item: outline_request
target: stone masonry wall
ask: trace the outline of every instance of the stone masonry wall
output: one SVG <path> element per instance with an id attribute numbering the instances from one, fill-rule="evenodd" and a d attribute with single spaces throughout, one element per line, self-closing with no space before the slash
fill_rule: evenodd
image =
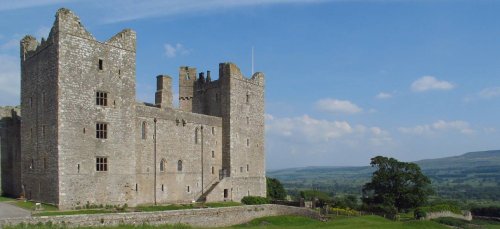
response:
<path id="1" fill-rule="evenodd" d="M 127 29 L 120 32 L 105 42 L 97 41 L 81 24 L 79 18 L 67 9 L 60 9 L 57 14 L 56 18 L 59 40 L 58 56 L 60 55 L 58 80 L 59 92 L 58 126 L 59 132 L 58 138 L 59 156 L 59 207 L 63 209 L 89 204 L 116 205 L 135 205 L 135 183 L 136 170 L 135 133 L 136 129 L 135 120 L 136 115 L 135 80 L 135 42 L 136 36 L 135 32 Z M 103 123 L 107 125 L 106 138 L 96 138 L 97 123 Z M 96 158 L 107 158 L 107 171 L 97 171 L 96 166 Z M 106 93 L 106 104 L 97 104 L 96 99 L 96 92 Z"/>
<path id="2" fill-rule="evenodd" d="M 29 224 L 46 223 L 50 222 L 59 225 L 63 224 L 70 227 L 85 226 L 93 226 L 91 227 L 117 225 L 122 224 L 141 225 L 145 223 L 153 225 L 166 224 L 187 224 L 197 227 L 225 227 L 233 225 L 246 223 L 256 218 L 269 216 L 288 215 L 292 215 L 303 216 L 315 219 L 320 219 L 321 217 L 319 213 L 310 209 L 279 205 L 255 205 L 251 206 L 246 206 L 185 210 L 154 212 L 123 213 L 107 214 L 76 215 L 62 216 L 23 218 L 10 219 L 0 220 L 0 226 L 10 225 L 14 225 L 22 223 Z"/>
<path id="3" fill-rule="evenodd" d="M 18 107 L 0 107 L 0 139 L 1 175 L 1 191 L 3 195 L 18 197 L 21 193 L 21 173 L 20 169 L 21 163 L 20 140 L 20 121 L 21 123 L 20 110 Z"/>
<path id="4" fill-rule="evenodd" d="M 473 217 L 470 211 L 465 211 L 462 215 L 458 214 L 448 211 L 444 211 L 440 212 L 431 212 L 426 214 L 425 220 L 429 220 L 438 218 L 447 217 L 462 219 L 464 220 L 471 221 Z"/>
<path id="5" fill-rule="evenodd" d="M 137 156 L 137 204 L 153 203 L 156 191 L 156 203 L 183 203 L 195 201 L 200 197 L 202 188 L 206 190 L 213 184 L 219 180 L 219 171 L 221 167 L 221 131 L 221 118 L 171 109 L 167 109 L 137 105 L 137 114 L 136 148 Z M 154 160 L 155 134 L 154 132 L 156 124 L 156 166 Z M 142 136 L 142 125 L 146 133 Z M 163 161 L 163 172 L 160 168 Z M 179 161 L 183 165 L 179 169 Z M 156 190 L 154 185 L 156 174 Z"/>

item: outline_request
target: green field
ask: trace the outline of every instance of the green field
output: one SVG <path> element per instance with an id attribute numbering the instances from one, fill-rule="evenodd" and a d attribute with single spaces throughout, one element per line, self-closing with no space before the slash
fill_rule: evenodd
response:
<path id="1" fill-rule="evenodd" d="M 500 150 L 495 151 L 473 152 L 457 156 L 444 158 L 423 160 L 415 162 L 421 167 L 424 174 L 429 177 L 436 192 L 435 198 L 456 200 L 466 205 L 485 205 L 500 204 Z M 280 180 L 289 194 L 296 197 L 300 191 L 310 189 L 323 191 L 333 196 L 337 196 L 347 194 L 361 195 L 362 186 L 369 181 L 374 169 L 368 166 L 356 167 L 314 167 L 296 168 L 268 171 L 267 176 Z"/>
<path id="2" fill-rule="evenodd" d="M 293 228 L 297 229 L 304 228 L 324 228 L 347 229 L 367 229 L 371 228 L 396 229 L 404 228 L 427 229 L 446 229 L 451 227 L 432 221 L 393 221 L 377 216 L 346 217 L 333 219 L 327 222 L 323 222 L 303 217 L 293 216 L 276 216 L 272 217 L 266 217 L 257 219 L 245 224 L 228 227 L 226 228 L 269 228 L 273 229 L 286 228 Z M 130 228 L 143 229 L 170 228 L 180 229 L 183 228 L 194 228 L 184 225 L 167 225 L 157 226 L 143 225 L 137 226 L 123 225 L 116 227 L 98 227 L 105 229 L 132 229 Z M 476 225 L 465 225 L 464 228 L 492 229 L 496 229 L 500 228 L 500 224 L 489 224 L 486 222 L 481 222 Z M 10 229 L 33 228 L 43 229 L 56 228 L 62 228 L 49 225 L 22 225 L 14 227 L 5 227 Z"/>

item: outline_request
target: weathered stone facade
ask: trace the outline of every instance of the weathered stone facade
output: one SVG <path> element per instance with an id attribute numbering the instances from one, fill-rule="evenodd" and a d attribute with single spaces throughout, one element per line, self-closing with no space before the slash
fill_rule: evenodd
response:
<path id="1" fill-rule="evenodd" d="M 199 201 L 239 200 L 246 195 L 266 196 L 264 153 L 264 74 L 256 73 L 249 79 L 244 77 L 236 65 L 229 63 L 219 64 L 219 80 L 212 80 L 209 72 L 197 75 L 196 67 L 179 67 L 179 95 L 180 110 L 172 107 L 171 77 L 163 75 L 157 76 L 157 90 L 155 94 L 155 104 L 137 103 L 135 96 L 136 35 L 134 31 L 126 29 L 104 42 L 97 41 L 81 24 L 79 18 L 67 9 L 59 9 L 48 38 L 40 43 L 30 35 L 21 40 L 21 109 L 23 114 L 20 130 L 20 162 L 22 190 L 28 199 L 57 205 L 61 208 L 72 208 L 89 204 L 130 205 L 153 203 L 173 203 Z"/>

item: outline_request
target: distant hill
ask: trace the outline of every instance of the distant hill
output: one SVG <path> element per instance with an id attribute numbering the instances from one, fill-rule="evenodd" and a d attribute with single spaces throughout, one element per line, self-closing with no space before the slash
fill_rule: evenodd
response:
<path id="1" fill-rule="evenodd" d="M 437 193 L 441 197 L 457 199 L 490 200 L 500 201 L 500 150 L 488 151 L 472 152 L 457 156 L 434 159 L 428 159 L 414 162 L 421 166 L 423 172 L 431 179 Z M 268 176 L 276 178 L 280 180 L 291 194 L 296 194 L 299 190 L 306 189 L 316 189 L 321 190 L 335 194 L 341 194 L 345 193 L 354 194 L 360 194 L 362 185 L 369 181 L 374 170 L 371 166 L 348 167 L 309 167 L 284 169 L 266 172 Z"/>

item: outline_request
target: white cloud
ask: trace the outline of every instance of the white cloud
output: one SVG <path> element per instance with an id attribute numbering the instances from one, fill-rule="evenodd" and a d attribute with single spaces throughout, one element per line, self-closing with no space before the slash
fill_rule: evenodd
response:
<path id="1" fill-rule="evenodd" d="M 307 115 L 289 118 L 278 118 L 268 114 L 266 114 L 266 133 L 273 135 L 292 139 L 296 142 L 317 143 L 331 143 L 337 141 L 344 142 L 350 142 L 355 145 L 360 144 L 364 144 L 368 141 L 376 145 L 382 144 L 384 142 L 388 142 L 392 140 L 388 132 L 378 127 L 367 127 L 363 125 L 353 125 L 345 121 L 332 121 L 315 119 Z"/>
<path id="2" fill-rule="evenodd" d="M 496 97 L 500 97 L 500 87 L 494 87 L 490 88 L 486 88 L 480 91 L 478 94 L 479 97 L 484 99 L 488 99 Z"/>
<path id="3" fill-rule="evenodd" d="M 0 54 L 0 99 L 0 106 L 7 105 L 19 105 L 20 81 L 20 74 L 19 59 L 13 56 L 6 55 Z"/>
<path id="4" fill-rule="evenodd" d="M 167 43 L 164 46 L 165 51 L 165 55 L 169 58 L 173 58 L 179 55 L 188 55 L 190 52 L 190 50 L 186 49 L 182 44 L 178 43 L 174 45 L 175 44 L 171 44 Z"/>
<path id="5" fill-rule="evenodd" d="M 380 99 L 388 99 L 393 97 L 393 95 L 389 93 L 383 92 L 381 92 L 375 96 L 377 97 L 375 98 Z"/>
<path id="6" fill-rule="evenodd" d="M 339 113 L 352 114 L 359 113 L 363 111 L 364 110 L 355 104 L 347 100 L 342 100 L 332 99 L 326 98 L 328 99 L 322 99 L 316 102 L 316 105 L 317 109 L 333 113 Z"/>
<path id="7" fill-rule="evenodd" d="M 419 135 L 426 135 L 435 134 L 439 132 L 443 132 L 448 131 L 457 132 L 463 134 L 472 134 L 476 132 L 471 128 L 469 123 L 460 120 L 452 121 L 448 121 L 440 120 L 430 124 L 420 125 L 412 127 L 400 127 L 399 130 L 401 133 Z"/>
<path id="8" fill-rule="evenodd" d="M 441 81 L 432 76 L 423 76 L 412 83 L 411 86 L 412 91 L 417 92 L 421 92 L 431 90 L 449 90 L 454 89 L 455 85 L 447 81 Z"/>

